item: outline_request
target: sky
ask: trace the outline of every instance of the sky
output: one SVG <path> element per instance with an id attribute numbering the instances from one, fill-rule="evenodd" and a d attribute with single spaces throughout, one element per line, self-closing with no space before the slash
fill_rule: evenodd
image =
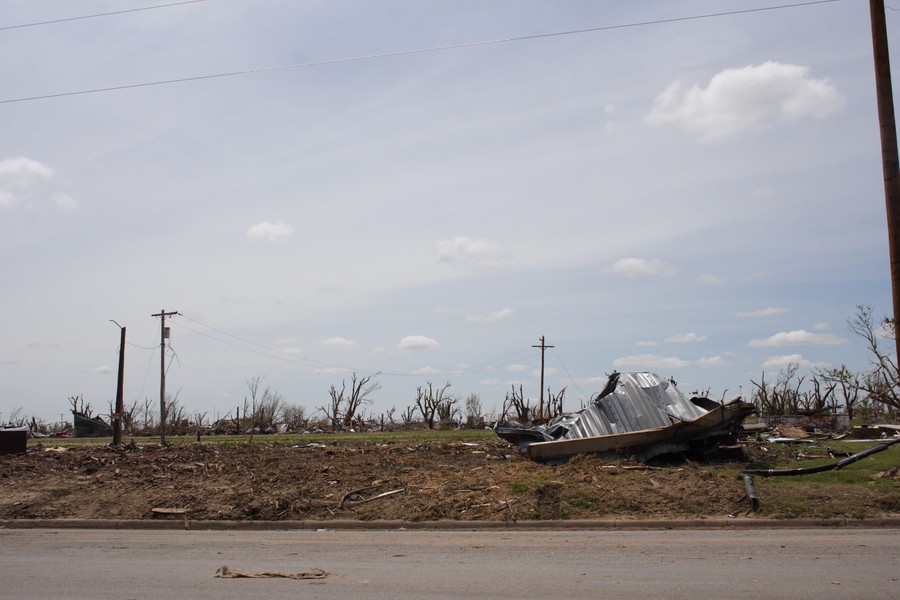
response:
<path id="1" fill-rule="evenodd" d="M 540 395 L 541 339 L 545 339 L 545 389 L 566 391 L 566 410 L 574 410 L 600 390 L 611 371 L 651 371 L 718 399 L 750 395 L 764 373 L 768 381 L 793 362 L 806 376 L 821 368 L 868 369 L 866 347 L 846 328 L 859 303 L 886 317 L 891 309 L 888 248 L 868 2 L 847 0 L 759 11 L 787 3 L 749 0 L 620 1 L 538 0 L 206 0 L 161 7 L 152 0 L 0 0 L 0 327 L 0 423 L 14 411 L 50 422 L 64 418 L 75 395 L 105 414 L 116 393 L 120 325 L 126 327 L 124 402 L 159 398 L 160 311 L 171 312 L 166 387 L 191 412 L 222 417 L 244 401 L 252 377 L 312 414 L 352 373 L 375 378 L 370 414 L 412 406 L 419 386 L 448 384 L 460 399 L 477 393 L 486 409 L 497 408 L 513 385 L 535 400 Z M 891 48 L 900 48 L 900 11 L 886 11 Z"/>

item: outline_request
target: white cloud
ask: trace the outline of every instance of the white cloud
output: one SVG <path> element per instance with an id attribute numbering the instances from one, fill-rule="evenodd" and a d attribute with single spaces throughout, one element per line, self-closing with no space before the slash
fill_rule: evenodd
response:
<path id="1" fill-rule="evenodd" d="M 479 384 L 487 386 L 492 386 L 499 385 L 503 384 L 503 381 L 499 379 L 483 379 L 478 382 Z"/>
<path id="2" fill-rule="evenodd" d="M 109 374 L 113 372 L 113 370 L 110 366 L 106 365 L 102 365 L 88 370 L 90 373 L 101 374 Z"/>
<path id="3" fill-rule="evenodd" d="M 676 268 L 658 259 L 645 259 L 629 257 L 621 259 L 615 262 L 611 269 L 614 274 L 630 278 L 662 276 L 668 277 L 676 275 L 678 271 Z"/>
<path id="4" fill-rule="evenodd" d="M 77 209 L 79 205 L 77 201 L 73 198 L 67 194 L 63 193 L 57 193 L 52 197 L 53 202 L 61 209 L 69 211 Z"/>
<path id="5" fill-rule="evenodd" d="M 683 344 L 688 343 L 697 343 L 707 341 L 707 336 L 699 335 L 693 332 L 683 334 L 679 334 L 667 337 L 664 341 L 671 343 L 679 343 Z"/>
<path id="6" fill-rule="evenodd" d="M 740 318 L 759 318 L 773 316 L 788 313 L 789 309 L 782 307 L 768 307 L 768 308 L 751 311 L 739 312 L 735 315 Z"/>
<path id="7" fill-rule="evenodd" d="M 790 365 L 795 364 L 802 368 L 809 368 L 826 367 L 827 363 L 813 362 L 803 358 L 801 354 L 790 354 L 792 355 L 772 356 L 767 358 L 761 366 L 765 369 L 782 369 L 786 368 Z"/>
<path id="8" fill-rule="evenodd" d="M 700 282 L 705 284 L 712 285 L 718 285 L 724 283 L 725 280 L 723 278 L 710 274 L 702 274 L 699 278 Z"/>
<path id="9" fill-rule="evenodd" d="M 724 367 L 730 365 L 723 357 L 719 356 L 712 356 L 710 357 L 703 357 L 695 361 L 696 365 L 702 367 Z"/>
<path id="10" fill-rule="evenodd" d="M 321 345 L 333 347 L 345 347 L 354 346 L 356 342 L 342 337 L 336 336 L 319 341 Z"/>
<path id="11" fill-rule="evenodd" d="M 24 157 L 18 157 L 0 161 L 0 207 L 10 208 L 16 205 L 18 201 L 17 193 L 38 183 L 48 181 L 55 176 L 54 170 L 48 166 L 35 160 Z"/>
<path id="12" fill-rule="evenodd" d="M 347 371 L 346 369 L 335 367 L 329 368 L 317 368 L 312 371 L 316 374 L 332 375 L 333 374 L 346 373 Z"/>
<path id="13" fill-rule="evenodd" d="M 417 369 L 412 372 L 417 375 L 424 375 L 426 376 L 431 375 L 442 374 L 445 372 L 438 369 L 428 366 Z"/>
<path id="14" fill-rule="evenodd" d="M 294 233 L 294 229 L 291 225 L 284 223 L 261 222 L 249 228 L 246 233 L 247 238 L 252 241 L 263 241 L 272 243 L 282 241 L 289 237 Z"/>
<path id="15" fill-rule="evenodd" d="M 621 357 L 614 360 L 613 364 L 616 368 L 645 370 L 652 369 L 671 369 L 684 368 L 691 365 L 690 361 L 674 357 L 665 357 L 653 354 L 644 354 L 642 355 L 634 355 Z"/>
<path id="16" fill-rule="evenodd" d="M 821 322 L 813 325 L 813 329 L 817 330 L 818 331 L 823 331 L 828 329 L 829 328 L 829 324 L 827 323 Z"/>
<path id="17" fill-rule="evenodd" d="M 544 375 L 547 377 L 552 376 L 558 374 L 559 370 L 555 368 L 544 368 Z M 542 371 L 538 368 L 532 372 L 535 377 L 540 377 Z"/>
<path id="18" fill-rule="evenodd" d="M 635 345 L 639 347 L 655 347 L 659 345 L 660 344 L 656 341 L 650 340 L 640 340 L 642 341 L 638 341 Z"/>
<path id="19" fill-rule="evenodd" d="M 752 347 L 767 347 L 793 345 L 837 345 L 847 343 L 845 340 L 833 334 L 823 333 L 812 333 L 805 330 L 797 330 L 793 331 L 776 333 L 768 338 L 751 340 L 749 344 Z"/>
<path id="20" fill-rule="evenodd" d="M 398 349 L 415 350 L 425 350 L 436 349 L 439 347 L 439 343 L 435 339 L 420 335 L 411 335 L 403 338 L 398 345 Z"/>
<path id="21" fill-rule="evenodd" d="M 509 255 L 499 243 L 488 240 L 474 240 L 464 236 L 459 236 L 449 240 L 437 241 L 438 258 L 439 262 L 446 263 L 462 268 L 479 270 L 484 269 L 495 269 L 503 266 L 502 260 Z"/>
<path id="22" fill-rule="evenodd" d="M 514 312 L 511 308 L 502 308 L 502 309 L 483 315 L 472 315 L 466 316 L 465 321 L 472 323 L 492 323 L 512 319 Z"/>
<path id="23" fill-rule="evenodd" d="M 644 120 L 650 125 L 676 124 L 706 141 L 722 140 L 750 130 L 762 128 L 776 122 L 792 121 L 804 118 L 823 118 L 836 111 L 843 103 L 835 86 L 827 79 L 812 78 L 807 67 L 769 61 L 762 64 L 724 70 L 712 77 L 705 89 L 695 85 L 686 91 L 680 82 L 673 83 L 656 98 L 653 108 Z"/>
<path id="24" fill-rule="evenodd" d="M 0 181 L 8 185 L 25 186 L 38 181 L 44 181 L 52 179 L 55 174 L 54 170 L 46 165 L 35 160 L 24 157 L 17 157 L 0 161 Z"/>
<path id="25" fill-rule="evenodd" d="M 529 366 L 524 364 L 511 364 L 506 366 L 506 370 L 512 372 L 520 372 L 529 369 Z"/>
<path id="26" fill-rule="evenodd" d="M 305 352 L 300 348 L 291 346 L 287 346 L 279 349 L 280 352 L 286 354 L 297 356 L 302 356 Z"/>

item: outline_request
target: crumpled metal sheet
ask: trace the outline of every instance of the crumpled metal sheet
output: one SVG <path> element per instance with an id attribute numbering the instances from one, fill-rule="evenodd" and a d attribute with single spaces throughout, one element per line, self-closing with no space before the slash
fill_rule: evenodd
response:
<path id="1" fill-rule="evenodd" d="M 521 453 L 538 462 L 560 463 L 577 454 L 591 453 L 606 456 L 629 454 L 645 461 L 661 454 L 687 451 L 693 441 L 734 435 L 734 428 L 756 409 L 738 398 L 726 404 L 707 398 L 698 397 L 686 398 L 673 383 L 647 371 L 630 373 L 612 373 L 604 390 L 585 408 L 578 412 L 558 417 L 545 424 L 526 428 L 514 421 L 494 427 L 498 436 L 516 445 Z"/>
<path id="2" fill-rule="evenodd" d="M 636 373 L 620 373 L 612 392 L 594 401 L 582 411 L 564 416 L 547 424 L 548 431 L 561 427 L 569 430 L 557 439 L 569 439 L 610 435 L 666 427 L 678 421 L 692 420 L 708 412 L 689 400 L 677 388 L 674 383 L 666 380 L 653 373 L 640 372 Z"/>

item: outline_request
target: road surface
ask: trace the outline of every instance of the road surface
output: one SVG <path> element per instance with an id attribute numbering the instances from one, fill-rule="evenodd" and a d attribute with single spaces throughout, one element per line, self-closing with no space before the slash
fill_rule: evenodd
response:
<path id="1" fill-rule="evenodd" d="M 435 598 L 496 598 L 521 599 L 691 598 L 814 598 L 818 600 L 853 598 L 900 598 L 900 530 L 883 529 L 702 531 L 694 530 L 646 531 L 193 531 L 35 530 L 0 530 L 0 599 L 194 599 L 265 598 L 421 600 Z M 242 572 L 300 573 L 317 567 L 329 573 L 323 580 L 216 578 L 216 570 L 223 565 Z"/>

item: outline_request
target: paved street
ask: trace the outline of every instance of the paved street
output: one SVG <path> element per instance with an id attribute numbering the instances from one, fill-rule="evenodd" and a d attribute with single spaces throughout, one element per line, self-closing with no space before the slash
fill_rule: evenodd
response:
<path id="1" fill-rule="evenodd" d="M 672 531 L 277 531 L 273 532 L 50 530 L 0 530 L 0 599 L 150 599 L 183 597 L 199 600 L 237 598 L 364 598 L 397 600 L 435 598 L 694 598 L 859 598 L 900 598 L 900 530 L 828 530 Z M 224 565 L 245 572 L 297 573 L 319 567 L 330 573 L 324 580 L 258 579 L 216 579 L 215 570 Z"/>

